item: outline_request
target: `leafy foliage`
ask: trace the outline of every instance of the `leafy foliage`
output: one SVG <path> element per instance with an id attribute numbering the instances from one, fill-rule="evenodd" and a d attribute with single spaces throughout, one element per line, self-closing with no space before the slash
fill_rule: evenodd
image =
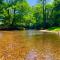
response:
<path id="1" fill-rule="evenodd" d="M 0 25 L 0 29 L 10 29 L 8 30 L 13 29 L 45 29 L 50 27 L 59 26 L 60 26 L 60 0 L 54 0 L 53 4 L 52 2 L 51 4 L 46 2 L 46 0 L 38 0 L 38 3 L 34 6 L 30 6 L 27 1 L 28 0 L 6 0 L 6 3 L 4 0 L 0 0 L 0 18 L 1 24 Z"/>

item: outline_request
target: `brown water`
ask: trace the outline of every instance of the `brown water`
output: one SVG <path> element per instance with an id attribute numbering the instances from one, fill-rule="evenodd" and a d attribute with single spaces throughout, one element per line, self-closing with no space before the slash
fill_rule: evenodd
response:
<path id="1" fill-rule="evenodd" d="M 0 60 L 60 60 L 60 38 L 59 34 L 53 33 L 43 32 L 37 31 L 31 30 L 33 31 L 29 30 L 25 30 L 27 31 L 0 31 Z"/>

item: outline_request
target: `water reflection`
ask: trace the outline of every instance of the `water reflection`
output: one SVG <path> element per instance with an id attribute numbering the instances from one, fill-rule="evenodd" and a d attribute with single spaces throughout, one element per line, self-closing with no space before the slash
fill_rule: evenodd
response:
<path id="1" fill-rule="evenodd" d="M 1 31 L 0 34 L 0 60 L 60 60 L 60 38 L 59 34 L 55 33 L 50 33 L 52 32 L 48 33 L 50 32 L 42 32 L 38 30 L 39 31 L 34 30 L 36 31 L 32 30 L 33 31 L 30 30 L 26 30 L 28 31 L 3 31 L 5 32 Z"/>

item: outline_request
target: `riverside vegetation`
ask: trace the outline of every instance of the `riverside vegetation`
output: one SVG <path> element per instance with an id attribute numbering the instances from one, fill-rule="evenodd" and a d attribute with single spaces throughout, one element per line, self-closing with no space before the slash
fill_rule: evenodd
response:
<path id="1" fill-rule="evenodd" d="M 30 6 L 28 2 L 26 1 L 28 0 L 0 0 L 0 30 L 18 30 L 22 29 L 20 30 L 29 29 L 40 29 L 38 30 L 43 29 L 48 29 L 54 27 L 58 27 L 60 31 L 60 0 L 54 0 L 54 1 L 49 3 L 45 0 L 37 0 L 37 4 L 33 6 Z"/>

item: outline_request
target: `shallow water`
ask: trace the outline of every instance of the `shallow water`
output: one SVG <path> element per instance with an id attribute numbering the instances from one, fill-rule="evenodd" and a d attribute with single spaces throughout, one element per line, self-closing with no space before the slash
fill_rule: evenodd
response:
<path id="1" fill-rule="evenodd" d="M 25 31 L 0 31 L 0 60 L 60 60 L 60 38 L 59 34 L 54 33 L 42 32 L 38 30 L 33 31 L 35 30 L 27 30 Z"/>

